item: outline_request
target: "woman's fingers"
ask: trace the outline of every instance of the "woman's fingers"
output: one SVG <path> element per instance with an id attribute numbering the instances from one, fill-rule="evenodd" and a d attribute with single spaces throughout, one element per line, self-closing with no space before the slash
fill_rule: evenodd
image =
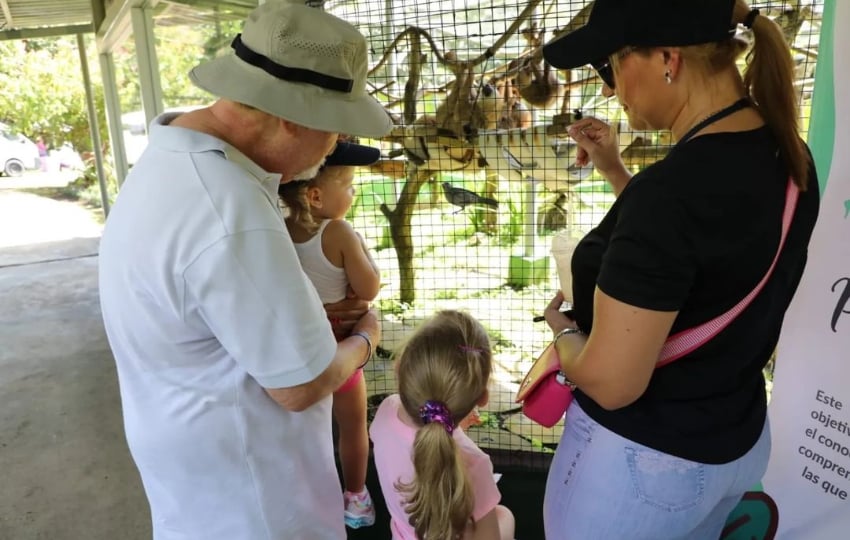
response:
<path id="1" fill-rule="evenodd" d="M 553 299 L 549 303 L 546 308 L 546 311 L 550 310 L 559 311 L 561 306 L 564 301 L 564 297 L 562 291 L 559 290 Z"/>
<path id="2" fill-rule="evenodd" d="M 590 161 L 590 157 L 587 151 L 583 147 L 579 146 L 576 157 L 576 162 L 575 160 L 576 165 L 580 167 L 584 167 L 588 165 Z"/>

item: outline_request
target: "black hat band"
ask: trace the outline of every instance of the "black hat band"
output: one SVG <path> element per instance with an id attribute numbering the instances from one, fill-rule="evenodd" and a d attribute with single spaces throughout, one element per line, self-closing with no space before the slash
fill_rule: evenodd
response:
<path id="1" fill-rule="evenodd" d="M 237 57 L 249 64 L 259 68 L 278 79 L 298 83 L 303 83 L 338 92 L 351 93 L 353 88 L 354 80 L 336 77 L 307 69 L 290 67 L 279 64 L 265 56 L 250 49 L 241 41 L 241 34 L 237 34 L 231 45 Z"/>

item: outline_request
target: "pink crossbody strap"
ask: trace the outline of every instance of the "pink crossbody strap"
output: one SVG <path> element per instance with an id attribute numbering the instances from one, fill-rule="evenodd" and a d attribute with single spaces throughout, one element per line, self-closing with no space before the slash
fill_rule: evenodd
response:
<path id="1" fill-rule="evenodd" d="M 709 321 L 698 326 L 678 333 L 668 338 L 663 347 L 656 368 L 666 365 L 690 353 L 710 340 L 726 327 L 734 318 L 746 308 L 761 290 L 771 276 L 784 244 L 794 215 L 799 194 L 799 190 L 791 178 L 789 178 L 786 195 L 781 234 L 779 245 L 771 265 L 762 279 L 750 293 L 728 311 Z"/>

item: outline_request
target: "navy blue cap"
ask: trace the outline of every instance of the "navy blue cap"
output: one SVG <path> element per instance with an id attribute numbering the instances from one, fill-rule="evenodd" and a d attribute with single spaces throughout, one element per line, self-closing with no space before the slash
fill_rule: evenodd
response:
<path id="1" fill-rule="evenodd" d="M 340 141 L 332 153 L 328 155 L 323 166 L 361 166 L 370 165 L 376 162 L 380 159 L 380 149 L 373 147 L 347 142 Z"/>
<path id="2" fill-rule="evenodd" d="M 736 26 L 732 23 L 734 0 L 595 0 L 586 24 L 581 28 L 550 41 L 543 48 L 544 59 L 553 66 L 560 69 L 572 69 L 607 58 L 627 46 L 642 47 L 687 46 L 722 41 L 734 36 Z"/>

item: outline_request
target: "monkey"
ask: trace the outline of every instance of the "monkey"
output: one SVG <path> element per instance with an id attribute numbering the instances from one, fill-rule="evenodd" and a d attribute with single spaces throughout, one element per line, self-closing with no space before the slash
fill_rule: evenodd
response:
<path id="1" fill-rule="evenodd" d="M 526 62 L 517 74 L 516 85 L 521 97 L 530 104 L 537 107 L 547 107 L 553 104 L 558 98 L 561 92 L 561 86 L 555 73 L 551 70 L 551 66 L 546 61 L 541 61 L 542 66 L 531 62 Z"/>
<path id="2" fill-rule="evenodd" d="M 522 128 L 529 128 L 532 124 L 532 116 L 531 112 L 521 99 L 518 91 L 514 85 L 512 79 L 505 79 L 495 83 L 495 87 L 502 97 L 504 104 L 501 114 L 496 127 L 501 129 Z"/>
<path id="3" fill-rule="evenodd" d="M 459 137 L 464 137 L 470 135 L 479 129 L 493 129 L 503 114 L 505 103 L 503 98 L 495 84 L 491 83 L 476 82 L 472 65 L 461 63 L 452 69 L 456 76 L 455 82 L 444 102 L 440 104 L 434 114 L 438 128 L 446 129 L 454 133 Z M 456 59 L 454 51 L 448 51 L 445 56 L 452 60 Z"/>
<path id="4" fill-rule="evenodd" d="M 533 58 L 543 45 L 543 30 L 537 30 L 536 25 L 532 25 L 531 27 L 523 30 L 522 34 L 528 43 L 528 47 L 533 53 L 520 62 L 515 59 L 509 64 L 510 70 L 516 70 L 516 75 L 514 83 L 521 97 L 529 104 L 536 107 L 547 107 L 552 105 L 558 98 L 562 97 L 564 89 L 551 65 L 543 59 L 535 61 Z"/>
<path id="5" fill-rule="evenodd" d="M 456 78 L 446 98 L 437 108 L 434 114 L 421 115 L 414 121 L 413 125 L 436 127 L 438 135 L 451 136 L 465 140 L 481 129 L 494 129 L 505 114 L 506 101 L 495 83 L 476 82 L 472 66 L 461 63 L 453 67 L 452 71 L 456 74 Z M 431 153 L 433 149 L 425 138 L 418 136 L 405 137 L 403 144 L 404 153 L 410 160 L 420 166 L 432 159 Z M 456 56 L 452 50 L 445 54 L 446 59 L 455 60 Z M 457 160 L 466 160 L 470 158 L 465 154 Z"/>
<path id="6" fill-rule="evenodd" d="M 500 119 L 499 127 L 506 128 L 528 128 L 532 126 L 532 114 L 528 107 L 521 101 L 516 101 L 507 112 L 507 114 Z"/>

